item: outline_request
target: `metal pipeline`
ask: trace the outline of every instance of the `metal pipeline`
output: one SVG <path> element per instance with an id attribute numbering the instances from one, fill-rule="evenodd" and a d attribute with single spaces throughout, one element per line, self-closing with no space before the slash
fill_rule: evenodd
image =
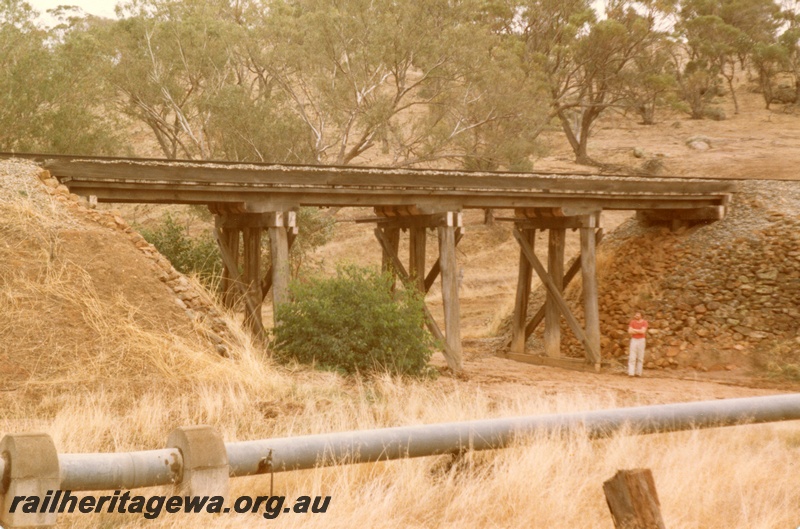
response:
<path id="1" fill-rule="evenodd" d="M 77 491 L 131 489 L 143 487 L 172 484 L 179 482 L 183 465 L 183 460 L 180 450 L 173 448 L 165 449 L 124 453 L 76 454 L 59 454 L 59 460 L 61 479 L 61 489 Z"/>
<path id="2" fill-rule="evenodd" d="M 295 470 L 346 463 L 359 463 L 453 453 L 465 450 L 482 450 L 503 448 L 524 437 L 540 433 L 549 434 L 583 431 L 591 438 L 605 437 L 624 430 L 634 435 L 736 425 L 746 423 L 760 423 L 800 419 L 800 394 L 670 404 L 551 415 L 493 419 L 358 431 L 275 439 L 226 443 L 231 477 L 264 473 L 266 461 L 273 472 Z"/>
<path id="3" fill-rule="evenodd" d="M 231 477 L 304 469 L 320 466 L 369 462 L 452 453 L 468 450 L 499 449 L 533 434 L 562 434 L 581 431 L 591 438 L 602 438 L 618 433 L 634 435 L 800 419 L 800 394 L 695 402 L 548 415 L 493 419 L 390 428 L 239 442 L 226 443 Z M 179 450 L 173 448 L 129 453 L 83 454 L 60 454 L 61 489 L 75 491 L 128 489 L 177 483 L 182 473 L 183 460 Z M 5 476 L 6 464 L 0 457 L 0 476 Z"/>

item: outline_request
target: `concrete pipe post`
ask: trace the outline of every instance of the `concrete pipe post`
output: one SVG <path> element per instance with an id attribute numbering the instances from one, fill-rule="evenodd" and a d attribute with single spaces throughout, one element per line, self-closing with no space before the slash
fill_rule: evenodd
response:
<path id="1" fill-rule="evenodd" d="M 168 440 L 168 447 L 179 449 L 182 455 L 183 463 L 179 487 L 180 493 L 197 496 L 220 496 L 227 497 L 229 490 L 229 470 L 227 450 L 224 442 L 220 434 L 209 426 L 192 426 L 177 428 L 170 433 Z"/>
<path id="2" fill-rule="evenodd" d="M 41 527 L 54 526 L 56 522 L 56 509 L 51 509 L 42 503 L 50 499 L 47 493 L 57 491 L 60 487 L 60 471 L 58 453 L 50 436 L 43 433 L 5 435 L 0 443 L 0 451 L 4 462 L 3 485 L 0 496 L 2 507 L 0 514 L 0 525 L 7 528 Z M 33 502 L 25 509 L 26 501 L 20 501 L 19 496 L 25 496 L 36 502 L 36 508 L 31 509 Z M 29 509 L 35 512 L 22 512 Z"/>

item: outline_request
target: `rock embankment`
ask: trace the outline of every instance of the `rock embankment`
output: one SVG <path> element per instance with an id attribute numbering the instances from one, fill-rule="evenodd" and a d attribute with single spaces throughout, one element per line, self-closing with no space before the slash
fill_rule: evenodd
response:
<path id="1" fill-rule="evenodd" d="M 206 293 L 198 289 L 182 274 L 175 269 L 166 257 L 161 254 L 135 230 L 115 211 L 102 211 L 90 207 L 86 199 L 70 193 L 67 187 L 60 184 L 48 171 L 44 170 L 38 173 L 47 193 L 70 208 L 71 214 L 122 234 L 143 254 L 153 263 L 150 271 L 175 294 L 174 302 L 191 320 L 204 322 L 201 328 L 209 340 L 213 342 L 217 353 L 227 357 L 232 335 L 224 319 Z"/>
<path id="2" fill-rule="evenodd" d="M 632 219 L 607 236 L 598 251 L 598 272 L 603 356 L 624 359 L 627 354 L 627 325 L 634 311 L 643 311 L 653 330 L 648 340 L 647 367 L 652 368 L 691 367 L 702 370 L 733 369 L 737 367 L 772 367 L 796 364 L 800 358 L 800 338 L 798 323 L 800 316 L 800 182 L 744 181 L 724 220 L 673 232 L 663 227 L 647 227 Z M 582 350 L 567 328 L 563 326 L 564 346 L 569 355 L 582 356 Z M 579 283 L 566 290 L 570 304 L 582 318 Z"/>

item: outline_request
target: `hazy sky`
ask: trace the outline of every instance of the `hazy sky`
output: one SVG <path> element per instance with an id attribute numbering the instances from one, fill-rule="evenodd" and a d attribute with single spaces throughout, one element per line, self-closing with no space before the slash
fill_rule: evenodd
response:
<path id="1" fill-rule="evenodd" d="M 60 5 L 72 5 L 77 6 L 87 13 L 99 16 L 107 17 L 111 18 L 115 17 L 114 10 L 117 0 L 27 0 L 32 7 L 44 15 L 46 10 L 54 8 Z"/>
<path id="2" fill-rule="evenodd" d="M 115 18 L 114 9 L 118 0 L 27 0 L 35 9 L 44 15 L 43 20 L 45 23 L 49 22 L 45 14 L 46 10 L 54 8 L 60 5 L 74 5 L 79 7 L 89 14 L 111 18 Z M 602 13 L 603 7 L 603 0 L 593 0 L 593 6 Z"/>

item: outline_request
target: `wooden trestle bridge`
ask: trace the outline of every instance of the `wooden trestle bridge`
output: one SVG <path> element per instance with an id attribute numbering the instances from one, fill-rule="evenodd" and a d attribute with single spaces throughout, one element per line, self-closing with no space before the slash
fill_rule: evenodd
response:
<path id="1" fill-rule="evenodd" d="M 513 209 L 514 235 L 520 246 L 519 271 L 509 358 L 537 363 L 568 364 L 570 359 L 560 358 L 560 315 L 584 347 L 587 368 L 600 369 L 601 362 L 595 248 L 603 233 L 600 224 L 602 210 L 635 210 L 642 219 L 653 221 L 705 221 L 722 219 L 736 184 L 731 182 L 703 179 L 494 172 L 206 162 L 0 153 L 0 157 L 18 157 L 36 160 L 72 192 L 102 202 L 184 204 L 206 204 L 215 216 L 215 234 L 224 260 L 223 291 L 229 303 L 237 296 L 244 300 L 246 320 L 256 333 L 262 333 L 261 304 L 271 290 L 274 305 L 285 301 L 290 273 L 288 252 L 297 233 L 295 213 L 300 206 L 329 207 L 374 207 L 375 234 L 383 253 L 383 265 L 404 279 L 412 278 L 424 293 L 441 274 L 444 315 L 444 333 L 426 310 L 428 329 L 443 342 L 448 366 L 457 371 L 461 369 L 461 351 L 456 246 L 464 235 L 461 212 L 465 209 Z M 583 283 L 584 323 L 583 327 L 561 295 L 566 283 L 580 271 Z M 533 270 L 547 289 L 546 303 L 529 322 L 527 312 Z M 565 230 L 580 229 L 580 259 L 564 274 Z M 543 319 L 545 323 L 545 358 L 525 354 L 525 340 Z M 438 231 L 438 258 L 430 271 L 425 268 L 427 229 Z M 259 277 L 262 231 L 269 232 L 272 267 L 265 277 Z M 549 230 L 547 267 L 534 254 L 535 230 Z M 404 265 L 398 252 L 401 231 L 409 233 L 408 269 Z M 240 243 L 244 272 L 239 272 Z"/>

